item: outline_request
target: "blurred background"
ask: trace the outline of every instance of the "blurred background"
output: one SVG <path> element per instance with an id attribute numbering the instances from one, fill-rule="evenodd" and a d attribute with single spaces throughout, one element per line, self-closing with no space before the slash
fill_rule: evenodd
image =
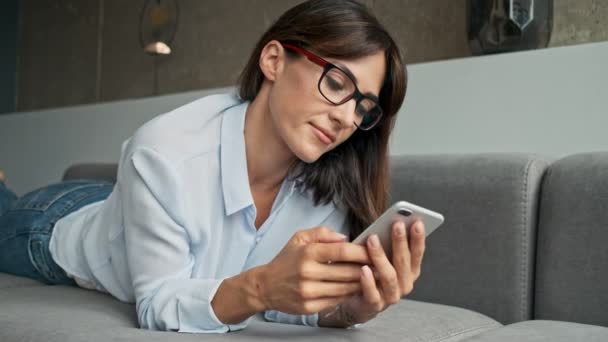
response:
<path id="1" fill-rule="evenodd" d="M 178 0 L 178 15 L 174 21 L 173 13 L 156 13 L 156 22 L 172 17 L 168 31 L 173 30 L 169 55 L 150 55 L 143 50 L 141 34 L 146 18 L 141 17 L 147 2 L 142 0 L 4 0 L 0 6 L 2 49 L 0 64 L 0 113 L 22 111 L 175 93 L 200 89 L 233 85 L 259 36 L 284 11 L 301 1 L 295 0 Z M 394 35 L 403 51 L 408 64 L 468 57 L 472 55 L 467 36 L 467 0 L 363 0 Z M 553 27 L 548 46 L 553 47 L 604 41 L 608 41 L 608 0 L 554 0 L 553 5 Z"/>

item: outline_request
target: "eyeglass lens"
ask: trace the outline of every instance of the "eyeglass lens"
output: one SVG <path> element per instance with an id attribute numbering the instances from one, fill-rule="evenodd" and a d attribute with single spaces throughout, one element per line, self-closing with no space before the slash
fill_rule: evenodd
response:
<path id="1" fill-rule="evenodd" d="M 344 103 L 346 99 L 352 97 L 355 92 L 356 87 L 351 78 L 347 76 L 344 72 L 339 69 L 334 67 L 326 71 L 319 83 L 319 89 L 321 93 L 326 99 L 335 104 L 339 104 Z M 376 102 L 368 98 L 364 97 L 359 100 L 355 111 L 361 119 L 360 128 L 365 129 L 369 128 L 377 123 L 381 112 L 380 108 Z"/>

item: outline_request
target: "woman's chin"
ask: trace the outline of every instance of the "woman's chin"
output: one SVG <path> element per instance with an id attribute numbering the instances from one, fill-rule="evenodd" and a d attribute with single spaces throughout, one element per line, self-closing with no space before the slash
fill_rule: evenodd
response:
<path id="1" fill-rule="evenodd" d="M 315 162 L 319 159 L 320 155 L 319 154 L 315 155 L 306 154 L 302 155 L 297 155 L 298 159 L 305 163 L 310 164 Z"/>
<path id="2" fill-rule="evenodd" d="M 318 147 L 314 146 L 308 146 L 308 148 L 304 148 L 300 150 L 296 151 L 294 151 L 294 153 L 298 159 L 308 164 L 316 162 L 325 152 L 326 151 L 321 151 Z"/>

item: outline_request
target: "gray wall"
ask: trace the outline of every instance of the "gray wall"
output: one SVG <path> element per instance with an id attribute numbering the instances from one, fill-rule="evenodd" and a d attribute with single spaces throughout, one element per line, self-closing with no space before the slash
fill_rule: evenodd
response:
<path id="1" fill-rule="evenodd" d="M 21 111 L 173 93 L 232 85 L 259 36 L 282 13 L 301 0 L 178 0 L 181 10 L 176 36 L 172 45 L 173 53 L 165 57 L 153 57 L 145 54 L 139 44 L 138 32 L 139 16 L 145 0 L 22 0 L 20 10 L 22 19 L 19 49 L 18 89 L 17 110 Z M 470 56 L 466 35 L 466 0 L 364 0 L 393 34 L 404 52 L 407 63 L 418 63 Z M 554 31 L 549 46 L 559 46 L 608 40 L 608 0 L 555 0 Z"/>
<path id="2" fill-rule="evenodd" d="M 16 68 L 16 59 L 18 28 L 18 0 L 4 0 L 0 5 L 0 90 L 0 114 L 7 112 L 11 112 L 15 111 Z"/>
<path id="3" fill-rule="evenodd" d="M 608 149 L 608 89 L 605 82 L 608 78 L 608 42 L 497 55 L 410 65 L 409 89 L 391 141 L 391 152 L 395 154 L 501 152 L 531 152 L 554 158 L 573 153 Z M 224 89 L 208 90 L 143 99 L 12 114 L 0 116 L 0 168 L 5 169 L 9 177 L 9 184 L 20 193 L 59 180 L 66 166 L 79 162 L 116 162 L 119 157 L 121 143 L 141 124 L 153 117 L 210 92 L 226 91 Z"/>
<path id="4" fill-rule="evenodd" d="M 498 55 L 419 64 L 412 67 L 409 91 L 392 140 L 393 152 L 414 154 L 421 153 L 522 152 L 530 152 L 555 157 L 581 152 L 608 150 L 608 42 L 597 43 Z"/>

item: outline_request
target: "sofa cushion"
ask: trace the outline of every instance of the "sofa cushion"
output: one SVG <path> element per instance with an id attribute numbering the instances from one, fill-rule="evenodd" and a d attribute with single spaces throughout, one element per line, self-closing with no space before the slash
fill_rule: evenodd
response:
<path id="1" fill-rule="evenodd" d="M 44 286 L 45 284 L 32 279 L 16 276 L 0 272 L 0 290 L 10 288 L 28 286 Z"/>
<path id="2" fill-rule="evenodd" d="M 124 340 L 125 341 L 202 341 L 200 334 L 181 334 L 170 332 L 157 332 L 138 329 L 134 306 L 120 302 L 105 294 L 73 287 L 55 286 L 14 288 L 0 291 L 0 341 L 6 342 L 19 341 L 40 341 L 51 342 Z M 259 315 L 253 318 L 249 326 L 244 330 L 223 335 L 205 335 L 205 341 L 250 341 L 254 339 L 281 341 L 289 340 L 298 341 L 307 341 L 320 338 L 324 340 L 339 341 L 457 341 L 500 326 L 496 321 L 477 313 L 454 307 L 404 300 L 375 319 L 354 329 L 341 329 L 315 328 L 266 322 Z"/>
<path id="3" fill-rule="evenodd" d="M 75 164 L 67 168 L 62 177 L 63 180 L 74 179 L 95 179 L 104 180 L 112 182 L 116 182 L 117 173 L 118 165 L 115 163 L 82 163 L 80 164 Z"/>
<path id="4" fill-rule="evenodd" d="M 443 226 L 429 236 L 421 276 L 411 297 L 423 301 L 463 307 L 485 314 L 504 324 L 530 319 L 532 315 L 532 293 L 537 211 L 541 181 L 548 163 L 532 154 L 489 154 L 404 156 L 392 158 L 392 201 L 405 200 L 424 206 L 442 213 L 446 220 Z"/>
<path id="5" fill-rule="evenodd" d="M 483 333 L 465 340 L 467 342 L 511 342 L 515 341 L 522 342 L 543 342 L 547 341 L 556 342 L 571 342 L 575 341 L 588 342 L 603 342 L 608 341 L 608 328 L 597 326 L 566 322 L 552 321 L 531 321 L 521 322 Z"/>
<path id="6" fill-rule="evenodd" d="M 543 194 L 540 208 L 537 263 L 535 317 L 541 319 L 567 321 L 608 326 L 608 209 L 608 152 L 571 155 L 560 160 L 550 166 L 543 184 Z"/>

